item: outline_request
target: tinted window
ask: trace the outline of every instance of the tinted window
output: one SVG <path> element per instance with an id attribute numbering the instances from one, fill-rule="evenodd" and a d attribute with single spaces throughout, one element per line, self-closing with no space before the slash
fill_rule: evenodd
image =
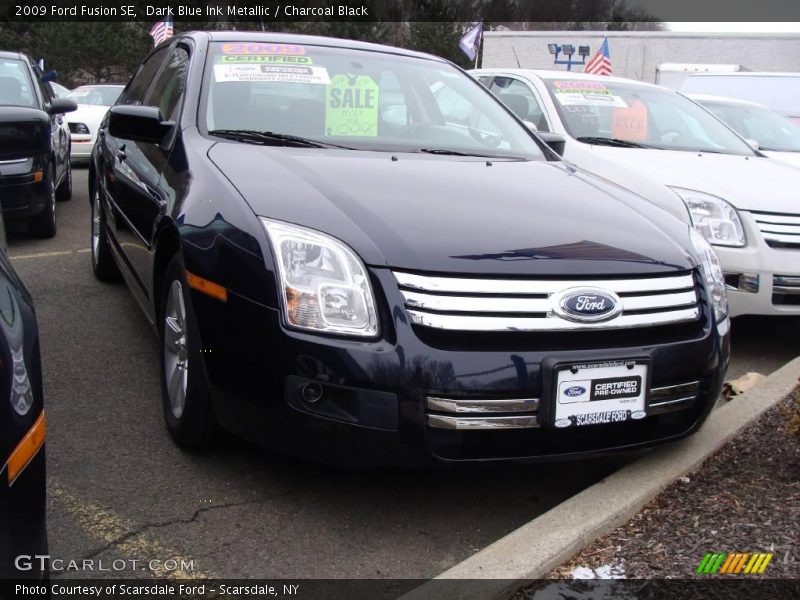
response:
<path id="1" fill-rule="evenodd" d="M 445 62 L 350 49 L 267 43 L 212 43 L 210 49 L 205 80 L 209 88 L 205 105 L 201 109 L 201 119 L 209 130 L 235 130 L 264 131 L 305 137 L 358 149 L 386 151 L 452 151 L 483 156 L 505 156 L 544 159 L 541 151 L 526 129 L 517 122 L 471 78 Z"/>
<path id="2" fill-rule="evenodd" d="M 175 117 L 179 103 L 185 89 L 188 71 L 189 55 L 186 49 L 179 47 L 172 51 L 164 67 L 160 73 L 152 89 L 147 101 L 148 105 L 157 106 L 166 120 Z"/>
<path id="3" fill-rule="evenodd" d="M 121 104 L 141 104 L 152 80 L 167 52 L 168 48 L 162 48 L 149 57 L 140 67 L 120 97 L 118 103 Z"/>
<path id="4" fill-rule="evenodd" d="M 660 149 L 713 152 L 744 155 L 753 155 L 752 149 L 730 129 L 699 106 L 676 92 L 649 86 L 592 79 L 572 80 L 565 78 L 545 82 L 564 125 L 570 135 L 580 141 L 584 138 L 605 138 L 622 140 Z"/>
<path id="5" fill-rule="evenodd" d="M 546 118 L 539 102 L 528 85 L 519 80 L 508 77 L 496 77 L 491 86 L 490 90 L 521 119 L 533 123 L 539 131 L 549 131 Z"/>
<path id="6" fill-rule="evenodd" d="M 23 61 L 14 59 L 0 59 L 0 105 L 24 106 L 31 107 L 38 107 L 38 102 L 30 78 L 27 65 Z"/>

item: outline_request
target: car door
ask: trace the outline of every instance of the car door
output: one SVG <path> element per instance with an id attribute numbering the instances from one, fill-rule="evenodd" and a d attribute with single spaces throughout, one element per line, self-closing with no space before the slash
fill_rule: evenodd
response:
<path id="1" fill-rule="evenodd" d="M 98 161 L 97 165 L 104 213 L 107 219 L 107 230 L 110 234 L 116 251 L 122 260 L 122 271 L 134 294 L 142 304 L 146 305 L 147 293 L 145 282 L 134 265 L 145 259 L 136 255 L 149 244 L 147 238 L 142 238 L 140 231 L 133 223 L 137 215 L 137 207 L 142 204 L 149 204 L 158 179 L 158 173 L 143 152 L 141 147 L 134 142 L 113 137 L 108 131 L 108 114 L 98 130 Z M 144 61 L 119 98 L 117 104 L 142 105 L 169 51 L 168 46 L 157 50 Z"/>
<path id="2" fill-rule="evenodd" d="M 159 144 L 118 139 L 115 154 L 115 175 L 119 182 L 114 200 L 118 211 L 117 236 L 123 253 L 145 295 L 149 296 L 149 283 L 152 279 L 150 256 L 157 224 L 167 210 L 169 195 L 161 186 L 161 178 L 171 150 L 169 140 Z M 179 43 L 170 50 L 141 104 L 159 108 L 162 120 L 177 121 L 179 109 L 187 81 L 190 54 L 187 46 Z"/>

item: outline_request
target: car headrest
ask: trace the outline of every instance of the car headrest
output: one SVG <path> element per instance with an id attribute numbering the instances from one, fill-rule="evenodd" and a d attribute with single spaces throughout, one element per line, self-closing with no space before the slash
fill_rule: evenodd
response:
<path id="1" fill-rule="evenodd" d="M 523 120 L 528 119 L 529 107 L 529 101 L 525 96 L 511 93 L 507 93 L 503 94 L 500 94 L 499 98 L 516 116 Z"/>

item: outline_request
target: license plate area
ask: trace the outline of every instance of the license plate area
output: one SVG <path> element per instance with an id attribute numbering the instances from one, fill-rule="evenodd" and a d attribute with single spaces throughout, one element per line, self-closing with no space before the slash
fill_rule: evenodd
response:
<path id="1" fill-rule="evenodd" d="M 555 366 L 554 370 L 552 399 L 551 424 L 557 428 L 573 428 L 633 421 L 646 417 L 647 396 L 649 391 L 650 363 L 648 359 L 635 358 L 590 362 L 562 363 Z"/>

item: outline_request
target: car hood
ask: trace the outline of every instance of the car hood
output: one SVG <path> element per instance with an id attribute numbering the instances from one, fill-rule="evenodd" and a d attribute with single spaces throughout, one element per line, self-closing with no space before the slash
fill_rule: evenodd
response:
<path id="1" fill-rule="evenodd" d="M 800 167 L 800 152 L 765 151 L 763 149 L 761 152 L 771 159 L 777 160 L 795 167 Z"/>
<path id="2" fill-rule="evenodd" d="M 656 179 L 666 185 L 704 192 L 723 198 L 739 209 L 773 212 L 800 213 L 800 205 L 796 192 L 800 187 L 800 171 L 773 159 L 759 157 L 695 152 L 591 146 L 593 152 Z"/>
<path id="3" fill-rule="evenodd" d="M 79 104 L 76 110 L 66 115 L 67 122 L 73 123 L 77 123 L 81 122 L 86 124 L 92 132 L 94 132 L 109 109 L 109 106 L 104 106 L 83 104 Z"/>
<path id="4" fill-rule="evenodd" d="M 255 214 L 324 231 L 350 245 L 368 265 L 439 272 L 510 274 L 616 274 L 670 271 L 689 268 L 696 263 L 685 248 L 689 245 L 686 225 L 639 198 L 569 169 L 564 163 L 494 160 L 490 162 L 473 158 L 340 150 L 270 147 L 221 142 L 209 149 L 209 158 L 239 191 Z"/>

